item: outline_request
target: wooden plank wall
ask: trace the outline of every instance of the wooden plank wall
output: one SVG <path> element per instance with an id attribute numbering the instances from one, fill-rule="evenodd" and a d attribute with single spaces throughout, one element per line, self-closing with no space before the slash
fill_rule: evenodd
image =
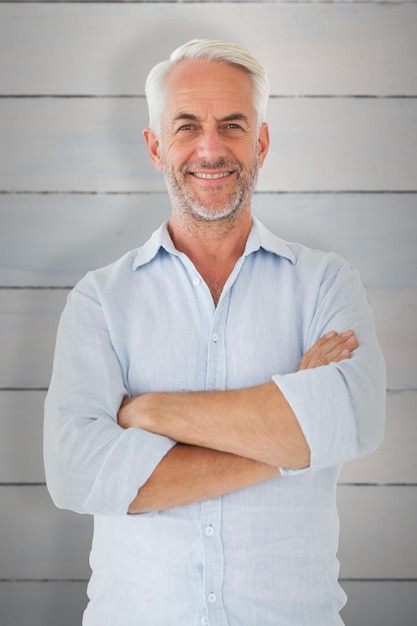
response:
<path id="1" fill-rule="evenodd" d="M 148 161 L 140 133 L 146 122 L 143 86 L 147 70 L 179 44 L 196 36 L 231 39 L 249 49 L 265 64 L 270 76 L 272 94 L 269 111 L 272 145 L 254 203 L 255 213 L 281 237 L 340 252 L 360 269 L 369 294 L 388 368 L 387 429 L 384 445 L 370 457 L 346 465 L 341 474 L 339 496 L 341 519 L 341 580 L 351 599 L 342 613 L 347 626 L 412 626 L 417 612 L 417 388 L 417 247 L 417 6 L 415 2 L 315 2 L 103 2 L 0 2 L 0 536 L 0 623 L 4 626 L 73 626 L 80 623 L 88 571 L 91 518 L 55 510 L 46 492 L 42 460 L 42 405 L 49 380 L 56 325 L 68 291 L 87 270 L 104 264 L 144 241 L 168 214 L 168 203 L 161 180 Z"/>

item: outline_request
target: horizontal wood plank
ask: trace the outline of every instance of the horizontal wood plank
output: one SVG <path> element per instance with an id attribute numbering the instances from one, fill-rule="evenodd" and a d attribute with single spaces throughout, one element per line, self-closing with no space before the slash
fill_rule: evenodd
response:
<path id="1" fill-rule="evenodd" d="M 2 390 L 0 394 L 0 430 L 2 434 L 0 441 L 0 483 L 39 483 L 45 481 L 42 450 L 43 446 L 43 405 L 46 392 L 30 390 L 8 391 Z"/>
<path id="2" fill-rule="evenodd" d="M 0 195 L 0 223 L 5 225 L 0 231 L 0 282 L 1 286 L 61 287 L 72 286 L 89 270 L 107 265 L 129 250 L 143 244 L 151 234 L 169 215 L 169 203 L 167 194 L 158 194 L 120 195 L 96 194 Z"/>
<path id="3" fill-rule="evenodd" d="M 342 586 L 349 597 L 347 604 L 341 613 L 345 626 L 415 626 L 417 610 L 417 581 L 405 581 L 401 582 L 391 581 L 342 581 Z"/>
<path id="4" fill-rule="evenodd" d="M 0 525 L 2 532 L 0 567 L 0 579 L 86 579 L 91 575 L 88 561 L 91 544 L 93 517 L 88 515 L 81 515 L 67 511 L 55 509 L 45 486 L 0 486 L 0 492 L 2 505 L 0 511 Z"/>
<path id="5" fill-rule="evenodd" d="M 417 289 L 395 289 L 391 290 L 375 289 L 368 290 L 368 297 L 374 313 L 377 332 L 386 361 L 387 369 L 387 384 L 389 389 L 417 389 L 417 335 L 416 331 L 417 309 Z"/>
<path id="6" fill-rule="evenodd" d="M 381 486 L 382 487 L 340 485 L 338 489 L 338 505 L 341 525 L 340 536 L 339 559 L 341 563 L 340 577 L 350 579 L 417 579 L 417 542 L 415 541 L 417 512 L 417 487 Z"/>
<path id="7" fill-rule="evenodd" d="M 196 3 L 60 4 L 0 4 L 0 86 L 2 94 L 57 94 L 142 95 L 147 72 L 154 64 L 167 57 L 175 47 L 195 37 L 219 38 L 234 41 L 252 51 L 265 66 L 270 76 L 271 92 L 276 95 L 387 95 L 417 95 L 417 81 L 414 62 L 417 55 L 416 25 L 417 13 L 415 3 L 393 4 L 388 8 L 378 3 L 259 3 Z"/>
<path id="8" fill-rule="evenodd" d="M 0 231 L 0 286 L 60 287 L 73 286 L 87 271 L 110 263 L 128 250 L 141 245 L 169 214 L 169 201 L 166 194 L 26 194 L 0 194 L 0 223 L 4 226 Z M 335 251 L 350 261 L 360 272 L 366 287 L 391 288 L 417 287 L 417 194 L 259 194 L 254 195 L 253 211 L 274 233 L 289 241 L 300 241 L 313 248 Z"/>
<path id="9" fill-rule="evenodd" d="M 57 324 L 60 313 L 64 307 L 67 290 L 1 289 L 0 294 L 0 344 L 2 348 L 0 355 L 0 387 L 45 387 L 49 384 Z M 415 356 L 417 352 L 417 337 L 415 331 L 415 321 L 417 317 L 417 289 L 371 289 L 367 292 L 375 315 L 377 332 L 387 363 L 388 389 L 416 389 L 417 365 Z"/>
<path id="10" fill-rule="evenodd" d="M 350 483 L 365 484 L 370 483 L 381 484 L 412 484 L 417 485 L 417 390 L 387 392 L 386 428 L 384 440 L 380 447 L 373 453 L 363 458 L 347 463 L 343 466 L 340 478 L 340 483 Z"/>
<path id="11" fill-rule="evenodd" d="M 378 450 L 364 458 L 346 463 L 341 472 L 340 483 L 369 484 L 417 484 L 417 418 L 415 409 L 417 402 L 417 391 L 394 392 L 387 393 L 387 409 L 386 432 L 384 441 Z M 43 408 L 45 391 L 24 390 L 4 391 L 0 392 L 0 431 L 4 434 L 0 439 L 0 483 L 40 483 L 45 481 L 42 452 Z"/>
<path id="12" fill-rule="evenodd" d="M 67 290 L 0 290 L 0 344 L 3 348 L 0 352 L 0 387 L 13 388 L 17 387 L 44 388 L 49 384 L 51 373 L 56 333 L 59 317 L 64 307 L 67 294 Z"/>
<path id="13" fill-rule="evenodd" d="M 165 191 L 163 177 L 150 162 L 140 132 L 147 122 L 144 98 L 0 98 L 0 191 L 118 192 Z M 311 99 L 274 99 L 270 101 L 269 114 L 271 137 L 270 153 L 260 174 L 258 189 L 263 191 L 416 191 L 415 164 L 417 160 L 417 99 L 396 99 L 315 98 Z"/>
<path id="14" fill-rule="evenodd" d="M 80 626 L 82 615 L 87 603 L 86 582 L 66 581 L 46 581 L 42 582 L 34 581 L 26 582 L 13 581 L 9 582 L 0 582 L 0 594 L 1 620 L 2 626 Z"/>

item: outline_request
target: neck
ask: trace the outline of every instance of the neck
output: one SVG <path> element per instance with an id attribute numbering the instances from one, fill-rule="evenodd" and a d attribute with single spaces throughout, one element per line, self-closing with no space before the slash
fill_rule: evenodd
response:
<path id="1" fill-rule="evenodd" d="M 177 250 L 187 255 L 203 278 L 210 289 L 216 305 L 224 285 L 233 269 L 236 262 L 243 254 L 252 224 L 252 219 L 250 211 L 242 213 L 232 219 L 202 222 L 195 220 L 190 221 L 181 219 L 173 210 L 168 227 L 172 239 Z"/>

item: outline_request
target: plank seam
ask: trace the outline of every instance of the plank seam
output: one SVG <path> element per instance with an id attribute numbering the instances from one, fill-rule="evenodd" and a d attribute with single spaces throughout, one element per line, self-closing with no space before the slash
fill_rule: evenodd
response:
<path id="1" fill-rule="evenodd" d="M 324 4 L 357 4 L 361 5 L 365 4 L 380 5 L 398 5 L 399 1 L 385 0 L 371 0 L 367 1 L 359 0 L 316 0 L 315 4 L 319 5 Z M 102 3 L 106 4 L 110 3 L 117 4 L 121 3 L 132 4 L 141 4 L 145 0 L 65 0 L 65 4 L 89 4 Z M 209 3 L 204 0 L 151 0 L 150 3 L 157 5 L 162 3 L 177 4 L 199 4 L 204 2 L 210 4 L 223 4 L 225 0 L 211 0 Z M 64 0 L 0 0 L 0 4 L 59 4 Z M 257 0 L 259 4 L 271 4 L 276 3 L 294 5 L 298 5 L 300 0 Z M 237 5 L 250 3 L 254 0 L 235 0 Z M 401 0 L 400 4 L 414 4 L 416 0 Z"/>
<path id="2" fill-rule="evenodd" d="M 33 578 L 0 578 L 0 583 L 52 583 L 56 582 L 61 583 L 88 583 L 90 579 L 84 578 L 43 578 L 39 579 Z M 413 583 L 417 583 L 417 578 L 339 578 L 339 583 L 348 582 L 358 582 L 362 583 L 373 582 L 394 582 L 403 583 L 408 582 Z"/>
<path id="3" fill-rule="evenodd" d="M 413 488 L 417 488 L 417 483 L 407 483 L 403 482 L 397 483 L 377 483 L 371 482 L 367 483 L 349 482 L 340 482 L 337 487 L 345 487 L 376 488 L 380 488 L 391 487 L 395 488 L 400 487 Z M 0 487 L 31 487 L 46 486 L 46 482 L 0 482 Z"/>
<path id="4" fill-rule="evenodd" d="M 268 99 L 273 100 L 300 99 L 378 99 L 382 100 L 387 99 L 417 99 L 417 94 L 309 94 L 270 94 Z M 29 94 L 20 94 L 0 94 L 0 99 L 145 99 L 145 94 L 55 94 L 51 93 Z"/>
<path id="5" fill-rule="evenodd" d="M 358 189 L 350 190 L 322 190 L 276 190 L 272 191 L 262 190 L 256 191 L 254 195 L 391 195 L 403 195 L 408 194 L 412 195 L 417 194 L 417 189 L 410 189 L 374 190 L 370 189 L 362 190 Z M 115 191 L 109 190 L 105 191 L 87 190 L 79 190 L 74 191 L 68 190 L 45 190 L 41 191 L 37 190 L 0 190 L 0 195 L 78 195 L 82 196 L 89 195 L 95 196 L 104 195 L 125 196 L 134 195 L 138 196 L 143 195 L 168 195 L 166 190 L 145 191 L 141 190 L 137 191 Z"/>

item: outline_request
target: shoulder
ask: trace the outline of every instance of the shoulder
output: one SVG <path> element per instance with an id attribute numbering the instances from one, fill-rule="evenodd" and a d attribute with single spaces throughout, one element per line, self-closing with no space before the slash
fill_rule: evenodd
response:
<path id="1" fill-rule="evenodd" d="M 127 252 L 122 256 L 108 265 L 87 272 L 83 278 L 75 285 L 74 290 L 85 293 L 86 295 L 90 292 L 99 292 L 111 290 L 118 286 L 122 288 L 129 282 L 132 274 L 134 261 L 137 255 L 137 248 Z"/>

